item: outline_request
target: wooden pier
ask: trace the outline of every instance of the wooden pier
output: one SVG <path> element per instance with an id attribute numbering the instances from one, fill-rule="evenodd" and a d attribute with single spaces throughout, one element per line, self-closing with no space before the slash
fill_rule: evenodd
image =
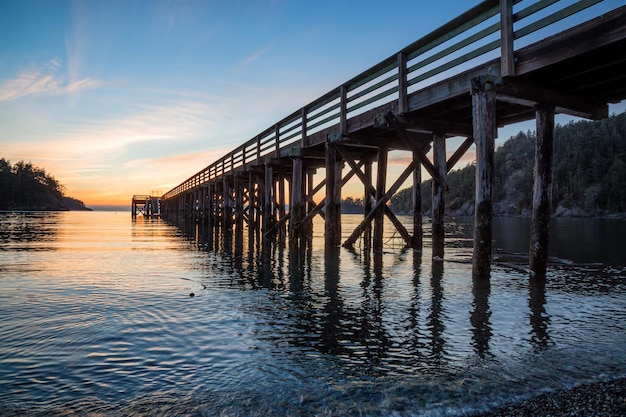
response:
<path id="1" fill-rule="evenodd" d="M 139 214 L 146 218 L 150 218 L 159 217 L 161 213 L 160 206 L 160 197 L 156 196 L 148 195 L 133 195 L 131 203 L 131 214 L 132 218 L 136 218 Z"/>
<path id="2" fill-rule="evenodd" d="M 222 226 L 224 231 L 239 233 L 245 231 L 288 239 L 291 247 L 297 249 L 299 240 L 306 236 L 316 214 L 324 218 L 326 250 L 333 251 L 340 246 L 352 247 L 362 238 L 365 250 L 381 251 L 384 218 L 389 218 L 406 245 L 420 250 L 423 240 L 420 186 L 422 167 L 432 178 L 432 243 L 434 259 L 445 258 L 444 223 L 447 174 L 474 144 L 476 151 L 476 175 L 473 272 L 476 280 L 489 278 L 492 248 L 492 187 L 494 180 L 494 144 L 498 127 L 531 119 L 537 120 L 537 136 L 529 268 L 540 276 L 545 275 L 550 211 L 554 115 L 558 112 L 591 119 L 608 117 L 608 104 L 626 99 L 626 6 L 594 0 L 572 2 L 546 1 L 487 0 L 400 51 L 287 116 L 165 193 L 161 200 L 162 217 L 169 220 L 184 219 Z M 363 183 L 364 219 L 342 242 L 341 217 L 342 186 L 355 177 Z M 405 227 L 387 204 L 409 177 L 413 180 L 414 211 L 411 231 Z M 388 176 L 388 158 L 391 151 L 406 151 L 411 160 L 393 182 Z M 456 149 L 449 149 L 450 137 L 464 138 Z"/>

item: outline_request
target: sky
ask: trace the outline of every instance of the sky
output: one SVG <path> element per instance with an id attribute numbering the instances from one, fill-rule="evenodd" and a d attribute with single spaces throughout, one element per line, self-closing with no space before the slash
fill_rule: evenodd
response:
<path id="1" fill-rule="evenodd" d="M 87 206 L 128 205 L 133 194 L 164 193 L 284 117 L 423 36 L 477 4 L 466 0 L 443 0 L 427 4 L 413 0 L 359 1 L 333 0 L 176 1 L 92 0 L 0 0 L 0 157 L 14 163 L 24 160 L 44 169 L 66 187 L 66 194 L 84 201 Z"/>

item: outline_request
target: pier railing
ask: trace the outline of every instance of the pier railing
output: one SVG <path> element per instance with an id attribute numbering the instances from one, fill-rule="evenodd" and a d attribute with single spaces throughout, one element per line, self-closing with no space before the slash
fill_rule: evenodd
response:
<path id="1" fill-rule="evenodd" d="M 535 42 L 591 19 L 617 7 L 601 0 L 583 0 L 575 1 L 553 0 L 525 1 L 517 0 L 486 0 L 446 24 L 284 118 L 195 174 L 163 195 L 162 199 L 167 199 L 211 181 L 221 176 L 250 164 L 262 164 L 265 158 L 279 156 L 282 149 L 294 146 L 306 147 L 308 138 L 313 134 L 336 125 L 339 133 L 347 132 L 349 119 L 377 106 L 397 101 L 399 114 L 409 111 L 408 97 L 411 93 L 494 59 L 500 58 L 500 76 L 515 75 L 514 50 Z"/>

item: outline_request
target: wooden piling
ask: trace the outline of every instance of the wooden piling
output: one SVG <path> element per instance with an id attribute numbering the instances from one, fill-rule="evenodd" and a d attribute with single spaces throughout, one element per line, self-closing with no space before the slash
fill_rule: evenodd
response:
<path id="1" fill-rule="evenodd" d="M 286 231 L 285 224 L 282 220 L 285 218 L 286 212 L 286 200 L 285 183 L 286 179 L 284 174 L 281 172 L 278 183 L 278 217 L 281 221 L 279 228 L 279 236 L 283 241 L 286 236 Z"/>
<path id="2" fill-rule="evenodd" d="M 305 206 L 304 205 L 304 169 L 302 157 L 298 157 L 293 159 L 292 173 L 290 212 L 291 216 L 289 224 L 289 233 L 291 240 L 298 239 L 300 224 L 304 215 Z"/>
<path id="3" fill-rule="evenodd" d="M 325 146 L 326 186 L 325 213 L 325 245 L 326 249 L 330 249 L 338 247 L 341 242 L 341 177 L 342 163 L 338 156 L 338 152 L 334 143 L 327 141 Z"/>
<path id="4" fill-rule="evenodd" d="M 364 219 L 371 213 L 372 209 L 372 196 L 370 190 L 372 187 L 372 166 L 373 164 L 371 159 L 369 159 L 365 162 L 364 169 L 364 175 L 365 179 L 364 188 Z M 371 248 L 372 236 L 370 224 L 368 222 L 367 227 L 364 231 L 363 236 L 364 248 L 367 253 Z"/>
<path id="5" fill-rule="evenodd" d="M 444 248 L 445 232 L 444 225 L 445 203 L 445 189 L 443 185 L 436 181 L 432 181 L 432 255 L 433 259 L 443 259 L 444 255 Z M 445 181 L 447 173 L 446 162 L 446 151 L 445 136 L 441 134 L 433 134 L 433 160 L 435 169 L 441 177 Z"/>
<path id="6" fill-rule="evenodd" d="M 262 229 L 263 233 L 269 230 L 273 224 L 272 194 L 273 190 L 273 168 L 268 162 L 265 165 L 264 198 L 263 201 L 263 224 Z"/>
<path id="7" fill-rule="evenodd" d="M 259 202 L 258 192 L 256 184 L 256 176 L 251 169 L 248 173 L 249 199 L 248 204 L 248 227 L 250 236 L 252 236 L 253 232 L 258 226 L 258 200 Z"/>
<path id="8" fill-rule="evenodd" d="M 381 201 L 386 192 L 387 171 L 388 153 L 388 148 L 380 147 L 378 153 L 377 175 L 376 194 L 376 200 L 377 204 Z M 373 239 L 373 245 L 374 251 L 381 251 L 383 247 L 384 219 L 384 211 L 380 209 L 374 218 Z"/>
<path id="9" fill-rule="evenodd" d="M 473 260 L 473 277 L 479 279 L 488 279 L 490 274 L 492 243 L 492 223 L 493 217 L 492 194 L 494 167 L 494 148 L 496 133 L 496 93 L 488 90 L 486 84 L 489 82 L 486 77 L 476 77 L 472 82 L 473 135 L 476 147 L 476 181 Z"/>
<path id="10" fill-rule="evenodd" d="M 413 226 L 412 247 L 415 249 L 421 249 L 423 246 L 423 229 L 422 208 L 421 185 L 422 178 L 421 173 L 421 165 L 416 151 L 413 151 L 413 162 L 415 166 L 413 173 L 413 186 L 412 190 L 413 204 Z"/>
<path id="11" fill-rule="evenodd" d="M 533 202 L 532 207 L 531 238 L 529 254 L 529 267 L 536 276 L 545 276 L 548 256 L 549 227 L 551 208 L 550 203 L 551 199 L 554 126 L 554 107 L 544 106 L 537 106 L 536 111 L 536 136 L 534 173 Z"/>
<path id="12" fill-rule="evenodd" d="M 229 230 L 232 226 L 233 215 L 234 207 L 233 198 L 233 194 L 228 176 L 223 176 L 223 194 L 224 202 L 223 217 L 222 219 L 224 228 Z"/>
<path id="13" fill-rule="evenodd" d="M 243 193 L 241 181 L 239 172 L 234 175 L 234 186 L 235 208 L 235 226 L 237 233 L 241 233 L 243 229 L 243 197 L 244 193 Z"/>

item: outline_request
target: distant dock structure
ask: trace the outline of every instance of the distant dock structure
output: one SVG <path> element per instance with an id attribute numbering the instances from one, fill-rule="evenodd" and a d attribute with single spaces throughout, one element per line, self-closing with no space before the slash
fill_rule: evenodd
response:
<path id="1" fill-rule="evenodd" d="M 155 195 L 152 193 L 149 195 L 133 195 L 132 199 L 131 214 L 132 218 L 136 218 L 139 214 L 145 218 L 151 218 L 160 217 L 161 213 L 160 207 L 161 199 L 160 195 Z"/>

